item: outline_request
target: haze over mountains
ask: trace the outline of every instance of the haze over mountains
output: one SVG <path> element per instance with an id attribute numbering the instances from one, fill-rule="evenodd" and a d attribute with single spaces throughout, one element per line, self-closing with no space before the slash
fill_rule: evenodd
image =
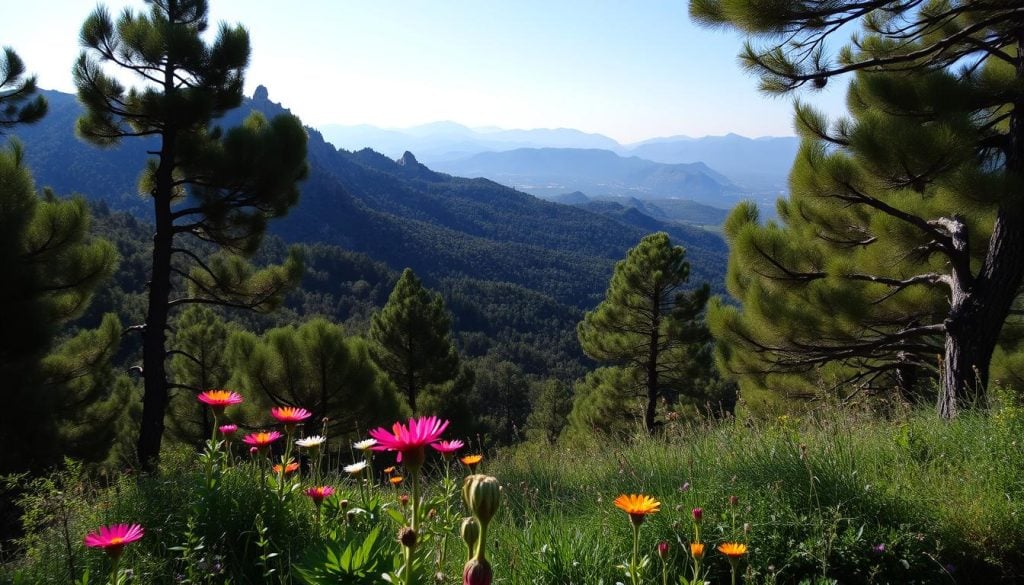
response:
<path id="1" fill-rule="evenodd" d="M 471 128 L 452 122 L 438 122 L 404 129 L 384 129 L 367 125 L 352 126 L 326 125 L 321 128 L 324 138 L 339 148 L 356 149 L 368 147 L 393 158 L 399 158 L 406 150 L 415 153 L 418 159 L 433 167 L 451 172 L 466 168 L 474 156 L 487 152 L 505 152 L 520 149 L 598 149 L 612 152 L 625 157 L 635 157 L 652 162 L 672 165 L 702 163 L 747 195 L 777 194 L 785 190 L 787 177 L 799 144 L 797 137 L 748 138 L 734 134 L 696 138 L 681 136 L 655 138 L 634 144 L 623 145 L 604 135 L 587 133 L 571 129 L 506 130 L 495 128 Z M 588 193 L 588 195 L 606 195 L 610 193 Z"/>

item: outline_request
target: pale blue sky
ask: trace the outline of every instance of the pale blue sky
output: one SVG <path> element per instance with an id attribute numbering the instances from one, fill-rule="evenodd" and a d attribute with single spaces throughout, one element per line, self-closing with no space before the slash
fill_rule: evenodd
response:
<path id="1" fill-rule="evenodd" d="M 333 123 L 403 127 L 447 119 L 473 127 L 534 128 L 566 127 L 605 134 L 625 143 L 677 134 L 696 136 L 733 132 L 747 136 L 792 135 L 791 99 L 768 98 L 756 91 L 757 80 L 743 72 L 735 60 L 742 40 L 731 32 L 698 28 L 689 19 L 685 0 L 640 0 L 633 2 L 606 0 L 508 0 L 504 2 L 472 0 L 297 0 L 290 2 L 263 0 L 211 0 L 211 22 L 238 22 L 249 28 L 253 51 L 247 78 L 247 94 L 259 84 L 267 85 L 272 100 L 282 102 L 311 126 Z M 36 0 L 5 10 L 0 25 L 0 44 L 14 46 L 44 88 L 73 91 L 69 70 L 79 51 L 76 40 L 81 23 L 96 4 L 90 0 Z M 843 84 L 832 84 L 824 93 L 801 95 L 834 115 L 843 112 Z M 125 6 L 144 7 L 140 0 L 118 0 L 104 3 L 115 16 Z"/>

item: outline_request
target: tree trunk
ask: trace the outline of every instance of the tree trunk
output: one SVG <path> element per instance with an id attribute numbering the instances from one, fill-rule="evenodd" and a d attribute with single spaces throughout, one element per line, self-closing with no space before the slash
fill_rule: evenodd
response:
<path id="1" fill-rule="evenodd" d="M 645 429 L 649 435 L 653 435 L 655 431 L 655 420 L 658 392 L 658 359 L 659 355 L 661 295 L 657 293 L 652 296 L 652 312 L 651 327 L 646 370 L 647 382 L 646 380 L 647 400 L 644 419 Z"/>
<path id="2" fill-rule="evenodd" d="M 155 174 L 155 187 L 153 191 L 156 230 L 152 256 L 151 278 L 149 283 L 148 306 L 143 342 L 143 367 L 144 391 L 140 433 L 137 445 L 137 455 L 143 470 L 152 471 L 157 465 L 160 451 L 168 396 L 166 369 L 166 333 L 168 322 L 172 254 L 174 227 L 171 205 L 174 182 L 173 172 L 176 161 L 176 128 L 169 124 L 163 129 L 159 161 Z M 164 71 L 164 85 L 165 99 L 169 101 L 175 90 L 174 65 L 169 55 Z M 176 3 L 171 1 L 168 18 L 173 22 L 176 18 Z"/>
<path id="3" fill-rule="evenodd" d="M 160 451 L 168 393 L 167 386 L 165 337 L 168 320 L 168 303 L 170 292 L 171 247 L 173 239 L 170 206 L 170 188 L 166 197 L 160 197 L 160 179 L 158 178 L 156 201 L 156 216 L 157 230 L 155 235 L 152 259 L 151 279 L 149 284 L 148 309 L 143 337 L 143 364 L 144 394 L 140 433 L 137 445 L 137 455 L 143 469 L 149 471 L 154 470 Z"/>
<path id="4" fill-rule="evenodd" d="M 938 411 L 943 418 L 955 418 L 960 404 L 979 401 L 985 399 L 989 375 L 989 364 L 1001 330 L 1020 288 L 1024 271 L 1024 215 L 1020 207 L 1020 193 L 1001 202 L 995 221 L 986 256 L 978 276 L 967 288 L 954 277 L 949 317 L 946 321 L 946 332 L 942 387 L 939 394 Z M 1024 98 L 1015 102 L 1009 121 L 1008 144 L 1005 152 L 1007 174 L 1024 177 Z M 1024 34 L 1018 42 L 1016 70 L 1018 80 L 1024 80 Z"/>

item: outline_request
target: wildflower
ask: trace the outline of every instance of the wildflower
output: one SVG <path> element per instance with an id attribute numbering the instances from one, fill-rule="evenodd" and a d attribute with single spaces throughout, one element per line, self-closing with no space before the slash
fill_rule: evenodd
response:
<path id="1" fill-rule="evenodd" d="M 692 557 L 697 561 L 701 560 L 704 556 L 705 544 L 697 542 L 699 543 L 690 543 L 690 552 Z"/>
<path id="2" fill-rule="evenodd" d="M 295 441 L 295 444 L 302 448 L 313 449 L 319 448 L 326 441 L 326 437 L 319 435 L 312 435 Z"/>
<path id="3" fill-rule="evenodd" d="M 243 439 L 244 443 L 254 447 L 261 451 L 265 450 L 272 443 L 283 437 L 281 433 L 277 431 L 271 431 L 269 432 L 259 432 L 246 435 Z"/>
<path id="4" fill-rule="evenodd" d="M 469 468 L 471 472 L 475 472 L 476 468 L 483 459 L 483 454 L 470 454 L 459 459 L 461 463 Z"/>
<path id="5" fill-rule="evenodd" d="M 405 508 L 409 503 L 409 496 L 406 494 L 402 494 L 399 498 L 400 505 Z"/>
<path id="6" fill-rule="evenodd" d="M 102 526 L 96 531 L 85 536 L 84 541 L 85 545 L 92 548 L 101 548 L 113 559 L 118 559 L 122 553 L 125 546 L 142 538 L 144 533 L 142 526 L 138 524 L 115 524 L 117 525 Z"/>
<path id="7" fill-rule="evenodd" d="M 689 491 L 691 487 L 689 482 L 685 482 L 680 486 L 679 490 L 681 493 L 685 493 Z"/>
<path id="8" fill-rule="evenodd" d="M 311 417 L 312 413 L 305 409 L 294 407 L 275 407 L 271 409 L 271 415 L 279 422 L 289 425 L 294 425 L 302 422 Z"/>
<path id="9" fill-rule="evenodd" d="M 491 585 L 493 577 L 493 572 L 488 561 L 484 558 L 473 558 L 465 564 L 463 574 L 463 585 Z"/>
<path id="10" fill-rule="evenodd" d="M 738 559 L 747 553 L 747 545 L 740 543 L 723 543 L 717 547 L 717 550 L 726 556 L 730 559 Z"/>
<path id="11" fill-rule="evenodd" d="M 398 485 L 404 480 L 404 476 L 394 476 L 389 478 L 389 482 L 394 486 Z"/>
<path id="12" fill-rule="evenodd" d="M 884 543 L 880 543 L 872 547 L 872 551 L 876 554 L 882 554 L 886 551 L 886 547 Z"/>
<path id="13" fill-rule="evenodd" d="M 657 546 L 657 553 L 659 557 L 663 560 L 667 559 L 670 547 L 668 541 L 660 541 Z"/>
<path id="14" fill-rule="evenodd" d="M 226 437 L 231 437 L 236 433 L 238 429 L 237 425 L 233 424 L 224 424 L 226 425 L 221 425 L 218 429 L 219 432 Z"/>
<path id="15" fill-rule="evenodd" d="M 449 423 L 434 416 L 428 417 L 410 418 L 407 426 L 398 422 L 394 423 L 390 432 L 382 426 L 368 433 L 379 443 L 371 449 L 378 451 L 398 451 L 397 461 L 401 463 L 404 459 L 407 466 L 412 470 L 418 470 L 425 458 L 425 450 L 426 445 L 437 442 Z"/>
<path id="16" fill-rule="evenodd" d="M 353 444 L 353 447 L 357 450 L 365 452 L 369 450 L 373 447 L 377 445 L 377 440 L 372 438 L 368 438 Z"/>
<path id="17" fill-rule="evenodd" d="M 358 477 L 368 464 L 365 460 L 345 466 L 343 470 L 351 475 Z"/>
<path id="18" fill-rule="evenodd" d="M 417 532 L 408 526 L 404 526 L 399 532 L 398 540 L 405 548 L 414 548 L 417 541 Z"/>
<path id="19" fill-rule="evenodd" d="M 739 498 L 735 495 L 731 495 L 730 497 L 729 495 L 729 504 L 732 508 L 733 507 L 737 506 L 739 502 Z"/>
<path id="20" fill-rule="evenodd" d="M 383 471 L 385 474 L 390 475 L 394 473 L 396 468 L 394 467 L 396 466 L 388 466 L 390 467 L 386 467 Z"/>
<path id="21" fill-rule="evenodd" d="M 698 507 L 692 509 L 692 516 L 695 523 L 699 524 L 702 522 L 703 512 L 702 508 Z"/>
<path id="22" fill-rule="evenodd" d="M 333 487 L 329 486 L 318 486 L 314 487 L 311 487 L 305 490 L 305 494 L 312 499 L 317 506 L 321 505 L 323 501 L 333 495 L 335 491 Z"/>
<path id="23" fill-rule="evenodd" d="M 431 447 L 442 454 L 446 458 L 451 457 L 455 452 L 464 447 L 464 443 L 460 440 L 454 440 L 450 441 L 441 441 L 436 443 L 432 443 Z"/>
<path id="24" fill-rule="evenodd" d="M 196 397 L 199 401 L 209 406 L 216 412 L 222 412 L 228 406 L 235 405 L 243 402 L 242 396 L 236 392 L 225 390 L 208 390 L 201 393 Z"/>
<path id="25" fill-rule="evenodd" d="M 283 466 L 283 468 L 281 464 L 277 464 L 273 465 L 272 469 L 275 474 L 282 474 L 280 473 L 288 474 L 292 473 L 298 470 L 300 465 L 299 463 L 294 461 L 290 461 L 287 465 Z"/>
<path id="26" fill-rule="evenodd" d="M 615 506 L 629 514 L 631 521 L 636 525 L 641 524 L 644 520 L 646 515 L 660 511 L 660 503 L 650 496 L 638 494 L 623 495 L 617 497 L 614 502 Z"/>

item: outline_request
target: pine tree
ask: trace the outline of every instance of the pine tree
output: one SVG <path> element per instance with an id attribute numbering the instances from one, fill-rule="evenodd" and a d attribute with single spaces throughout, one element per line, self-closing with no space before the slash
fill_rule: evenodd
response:
<path id="1" fill-rule="evenodd" d="M 530 403 L 532 407 L 526 422 L 526 434 L 529 439 L 549 444 L 554 443 L 568 423 L 568 418 L 572 409 L 573 402 L 572 389 L 566 384 L 556 379 L 548 379 L 532 383 Z"/>
<path id="2" fill-rule="evenodd" d="M 411 269 L 406 268 L 401 276 L 383 308 L 372 316 L 369 334 L 370 349 L 374 360 L 388 375 L 404 395 L 411 410 L 418 415 L 417 396 L 430 384 L 442 384 L 455 378 L 459 370 L 459 357 L 451 340 L 450 319 L 440 294 L 431 292 L 424 288 Z"/>
<path id="3" fill-rule="evenodd" d="M 610 435 L 622 440 L 634 433 L 641 423 L 645 409 L 646 397 L 642 370 L 638 368 L 613 367 L 596 368 L 574 384 L 572 406 L 564 434 L 570 442 L 586 440 L 596 435 Z"/>
<path id="4" fill-rule="evenodd" d="M 167 423 L 172 436 L 189 444 L 200 445 L 212 435 L 213 418 L 209 409 L 195 399 L 204 390 L 226 388 L 232 374 L 226 350 L 229 337 L 236 329 L 208 306 L 193 305 L 182 311 L 174 321 L 173 335 L 170 342 L 172 348 L 169 369 L 170 390 L 180 390 L 172 394 Z"/>
<path id="5" fill-rule="evenodd" d="M 819 89 L 835 76 L 855 72 L 846 100 L 852 117 L 831 123 L 807 106 L 797 104 L 796 121 L 803 143 L 792 174 L 790 199 L 779 203 L 780 224 L 759 225 L 750 205 L 735 210 L 726 229 L 733 248 L 728 279 L 730 292 L 743 303 L 742 311 L 719 303 L 709 317 L 720 343 L 720 361 L 751 386 L 779 387 L 816 377 L 837 387 L 854 381 L 853 392 L 880 384 L 907 387 L 941 355 L 939 414 L 954 417 L 960 404 L 985 397 L 991 359 L 1024 275 L 1024 124 L 1024 25 L 1020 3 L 1001 0 L 915 3 L 806 0 L 772 4 L 755 0 L 690 0 L 691 15 L 708 26 L 732 26 L 752 38 L 741 55 L 745 66 L 761 75 L 763 91 L 786 93 L 808 84 Z M 863 30 L 833 56 L 827 46 L 844 24 L 859 22 Z"/>
<path id="6" fill-rule="evenodd" d="M 677 392 L 685 385 L 697 346 L 708 338 L 706 330 L 699 319 L 709 294 L 707 285 L 689 293 L 681 293 L 681 287 L 689 278 L 689 265 L 685 260 L 685 250 L 680 246 L 672 246 L 667 234 L 661 232 L 646 236 L 617 263 L 604 300 L 594 310 L 587 313 L 578 327 L 578 336 L 584 352 L 595 360 L 640 372 L 646 404 L 643 420 L 647 431 L 655 432 L 657 400 L 668 392 Z"/>
<path id="7" fill-rule="evenodd" d="M 121 330 L 116 318 L 108 316 L 97 331 L 85 331 L 54 348 L 54 344 L 63 327 L 84 312 L 97 286 L 111 274 L 117 262 L 117 254 L 110 243 L 88 237 L 90 218 L 85 201 L 80 198 L 61 200 L 48 191 L 38 197 L 19 144 L 14 143 L 0 151 L 0 268 L 5 276 L 0 281 L 0 378 L 3 382 L 5 407 L 0 410 L 0 439 L 6 447 L 0 451 L 0 474 L 39 468 L 58 462 L 63 455 L 71 454 L 90 459 L 103 459 L 106 451 L 101 443 L 90 443 L 85 428 L 103 437 L 102 430 L 117 413 L 117 405 L 110 401 L 109 382 L 112 378 L 108 359 L 117 348 Z M 81 417 L 89 411 L 96 420 Z"/>
<path id="8" fill-rule="evenodd" d="M 252 399 L 253 404 L 261 409 L 260 416 L 265 418 L 263 406 L 296 406 L 309 409 L 317 420 L 328 418 L 328 431 L 331 436 L 351 436 L 393 420 L 403 413 L 401 400 L 393 385 L 375 365 L 370 357 L 367 343 L 359 337 L 346 336 L 342 327 L 320 317 L 297 326 L 286 326 L 269 330 L 261 338 L 249 332 L 237 332 L 229 339 L 228 358 L 233 375 L 230 385 Z"/>
<path id="9" fill-rule="evenodd" d="M 10 47 L 3 47 L 3 53 L 0 57 L 0 133 L 19 124 L 30 124 L 38 121 L 46 114 L 48 107 L 46 100 L 42 95 L 34 95 L 36 91 L 36 76 L 25 76 L 26 70 L 23 62 L 16 52 Z"/>
<path id="10" fill-rule="evenodd" d="M 206 0 L 148 0 L 149 14 L 125 9 L 115 21 L 102 5 L 84 22 L 80 36 L 84 49 L 73 70 L 79 99 L 87 108 L 77 125 L 79 135 L 99 146 L 110 146 L 132 137 L 146 137 L 152 157 L 140 181 L 140 190 L 153 200 L 155 228 L 145 324 L 134 329 L 142 333 L 144 396 L 137 456 L 144 467 L 153 467 L 159 454 L 168 400 L 166 332 L 171 308 L 198 303 L 262 310 L 273 309 L 301 275 L 301 260 L 295 254 L 282 266 L 254 270 L 245 259 L 258 248 L 268 220 L 285 214 L 298 200 L 297 182 L 306 177 L 306 134 L 297 118 L 284 114 L 269 121 L 254 113 L 240 126 L 224 131 L 210 123 L 241 104 L 244 72 L 250 55 L 248 34 L 243 27 L 222 25 L 211 45 L 201 38 L 208 26 Z M 204 240 L 223 252 L 202 258 L 180 241 L 183 237 Z M 106 64 L 143 82 L 138 88 L 126 89 L 116 76 L 105 73 Z M 188 283 L 189 291 L 174 291 L 174 276 Z"/>

